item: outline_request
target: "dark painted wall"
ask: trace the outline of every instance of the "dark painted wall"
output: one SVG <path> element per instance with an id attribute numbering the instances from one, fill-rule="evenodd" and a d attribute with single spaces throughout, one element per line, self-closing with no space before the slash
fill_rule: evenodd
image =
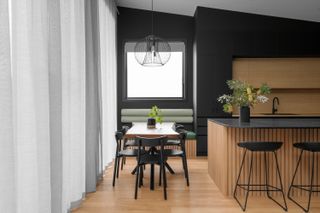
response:
<path id="1" fill-rule="evenodd" d="M 123 89 L 123 84 L 125 83 L 124 76 L 124 45 L 126 41 L 134 41 L 139 40 L 151 34 L 152 23 L 151 20 L 151 11 L 133 9 L 118 7 L 119 12 L 118 19 L 118 33 L 117 37 L 118 41 L 118 109 L 118 117 L 120 122 L 120 110 L 123 108 L 151 108 L 152 105 L 156 105 L 162 108 L 193 108 L 193 93 L 192 89 L 193 79 L 193 62 L 192 58 L 194 29 L 194 21 L 193 17 L 154 12 L 154 23 L 155 35 L 168 40 L 181 40 L 186 42 L 186 73 L 185 77 L 186 85 L 186 99 L 181 101 L 175 100 L 169 100 L 165 101 L 161 100 L 125 100 L 125 97 Z M 188 127 L 193 129 L 193 124 Z M 122 125 L 119 121 L 118 125 Z"/>
<path id="2" fill-rule="evenodd" d="M 320 23 L 302 21 L 280 18 L 235 12 L 198 7 L 194 17 L 195 21 L 195 37 L 194 42 L 196 58 L 194 66 L 196 74 L 195 98 L 197 119 L 198 151 L 201 154 L 206 154 L 207 146 L 207 117 L 223 117 L 230 116 L 222 112 L 221 104 L 217 103 L 216 98 L 224 93 L 228 92 L 225 81 L 232 78 L 232 61 L 234 57 L 295 57 L 320 56 Z"/>

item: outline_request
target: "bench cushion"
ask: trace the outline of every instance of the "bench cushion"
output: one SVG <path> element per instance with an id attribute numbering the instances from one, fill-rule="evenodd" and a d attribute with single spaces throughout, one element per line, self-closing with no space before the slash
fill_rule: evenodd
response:
<path id="1" fill-rule="evenodd" d="M 191 131 L 187 131 L 187 135 L 186 138 L 187 140 L 190 139 L 188 140 L 195 139 L 196 139 L 196 133 L 195 133 Z"/>
<path id="2" fill-rule="evenodd" d="M 161 109 L 161 110 L 163 117 L 163 122 L 167 122 L 186 123 L 193 123 L 193 110 L 191 109 Z M 148 115 L 150 111 L 150 109 L 122 109 L 121 112 L 121 121 L 122 123 L 141 122 L 146 122 L 148 118 Z"/>

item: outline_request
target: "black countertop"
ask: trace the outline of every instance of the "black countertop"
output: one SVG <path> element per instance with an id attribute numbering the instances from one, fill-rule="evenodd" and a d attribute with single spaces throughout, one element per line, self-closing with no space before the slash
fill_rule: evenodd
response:
<path id="1" fill-rule="evenodd" d="M 216 123 L 226 127 L 239 128 L 320 128 L 320 118 L 252 118 L 250 119 L 250 123 L 240 123 L 238 118 L 210 118 L 212 119 L 208 119 L 208 120 Z"/>

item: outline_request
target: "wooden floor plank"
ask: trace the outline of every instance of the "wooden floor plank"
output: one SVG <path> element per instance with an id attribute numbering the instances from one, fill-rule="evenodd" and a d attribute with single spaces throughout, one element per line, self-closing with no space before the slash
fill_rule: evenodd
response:
<path id="1" fill-rule="evenodd" d="M 134 166 L 134 160 L 127 160 L 124 170 L 120 172 L 120 176 L 116 183 L 116 187 L 112 187 L 112 167 L 105 172 L 104 180 L 98 185 L 97 192 L 88 194 L 81 207 L 72 211 L 74 213 L 142 213 L 150 212 L 155 213 L 219 213 L 230 213 L 243 212 L 233 198 L 223 196 L 211 179 L 208 174 L 208 164 L 206 158 L 197 158 L 188 160 L 190 176 L 190 187 L 186 186 L 180 159 L 170 159 L 169 162 L 175 171 L 175 176 L 167 173 L 168 183 L 168 201 L 163 200 L 163 191 L 158 185 L 154 191 L 149 191 L 149 166 L 145 171 L 144 185 L 139 191 L 137 200 L 134 199 L 134 187 L 135 181 L 134 176 L 129 174 Z M 285 212 L 271 201 L 266 198 L 262 197 L 258 199 L 250 195 L 246 212 L 269 213 Z M 320 206 L 319 197 L 314 196 L 313 199 L 311 212 L 320 212 Z M 289 208 L 289 212 L 303 212 L 291 202 L 287 200 Z M 158 173 L 156 173 L 156 185 L 158 182 Z M 158 172 L 158 166 L 155 171 Z"/>

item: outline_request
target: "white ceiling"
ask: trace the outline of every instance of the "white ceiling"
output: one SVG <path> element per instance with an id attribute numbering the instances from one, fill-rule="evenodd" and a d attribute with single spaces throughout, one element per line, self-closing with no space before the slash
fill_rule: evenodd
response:
<path id="1" fill-rule="evenodd" d="M 266 15 L 289 18 L 304 20 L 315 21 L 320 22 L 320 0 L 154 0 L 154 9 L 155 11 L 192 16 L 193 16 L 197 6 L 212 8 L 243 12 Z M 140 9 L 151 10 L 151 0 L 116 0 L 118 6 Z"/>

